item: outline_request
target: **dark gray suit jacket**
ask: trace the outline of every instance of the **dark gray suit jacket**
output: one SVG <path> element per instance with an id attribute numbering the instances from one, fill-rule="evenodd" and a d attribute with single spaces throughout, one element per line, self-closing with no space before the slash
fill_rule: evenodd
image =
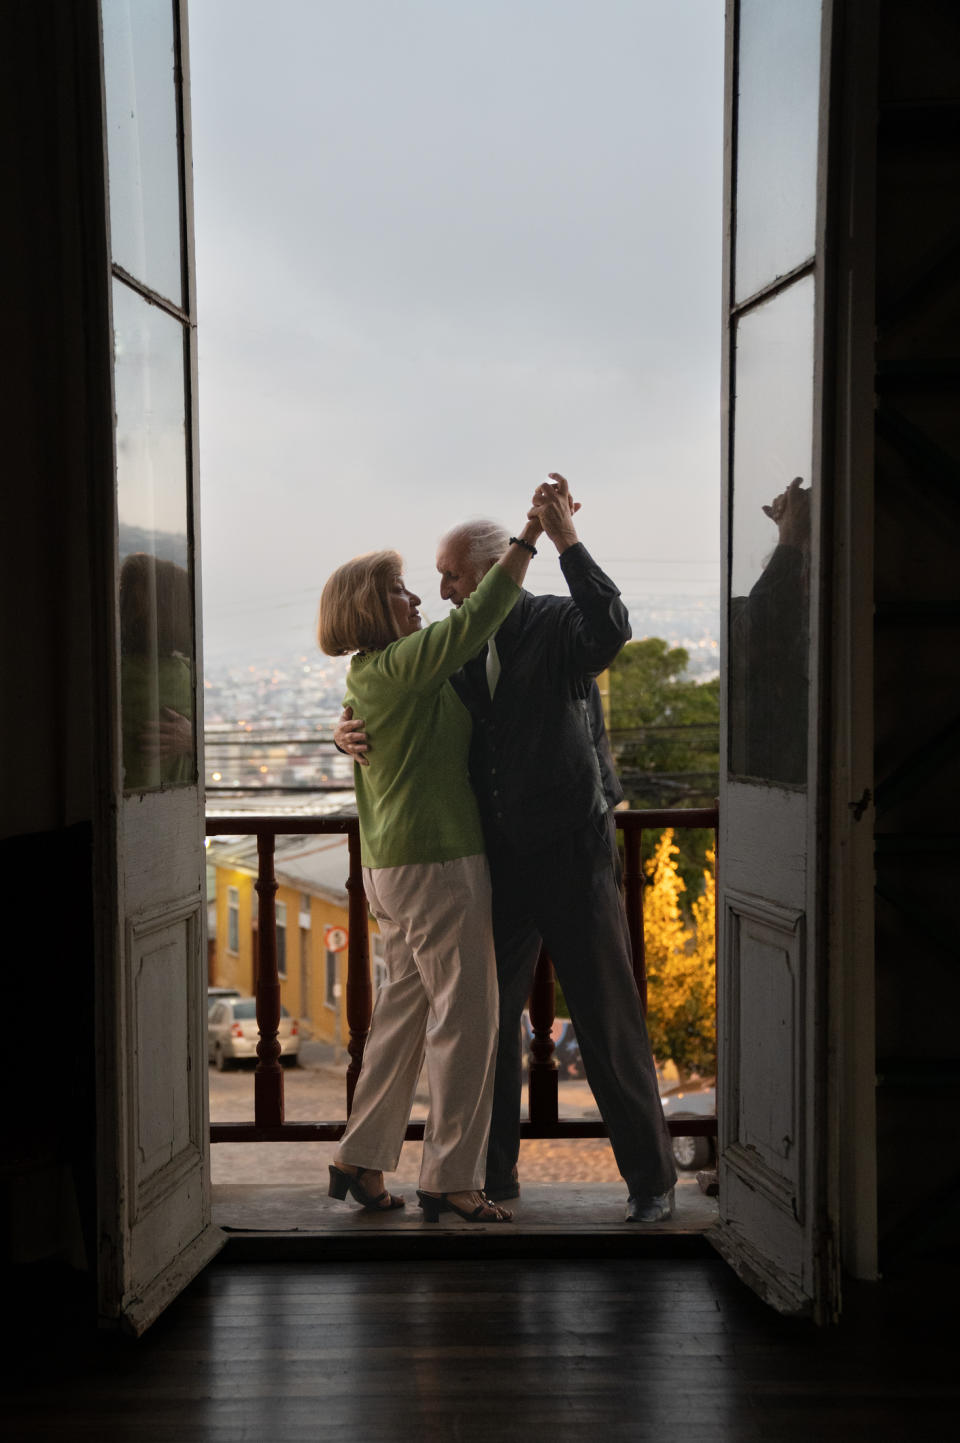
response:
<path id="1" fill-rule="evenodd" d="M 483 652 L 452 680 L 474 719 L 470 770 L 490 848 L 505 839 L 521 851 L 532 851 L 555 835 L 571 830 L 602 814 L 623 797 L 612 763 L 595 676 L 611 662 L 631 635 L 627 611 L 613 582 L 598 567 L 581 542 L 563 552 L 560 562 L 571 597 L 534 596 L 525 591 L 495 637 L 502 672 L 493 699 L 489 696 Z"/>

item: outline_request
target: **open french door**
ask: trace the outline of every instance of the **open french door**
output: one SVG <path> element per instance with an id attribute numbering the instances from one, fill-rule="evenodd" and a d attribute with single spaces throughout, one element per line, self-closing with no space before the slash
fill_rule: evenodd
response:
<path id="1" fill-rule="evenodd" d="M 827 1036 L 821 879 L 825 856 L 821 681 L 825 648 L 820 626 L 823 570 L 824 458 L 825 293 L 823 256 L 826 227 L 831 0 L 737 0 L 728 9 L 726 105 L 724 454 L 725 664 L 721 763 L 718 985 L 720 1222 L 715 1242 L 737 1271 L 765 1298 L 784 1311 L 831 1315 L 836 1289 L 828 1203 Z"/>
<path id="2" fill-rule="evenodd" d="M 116 482 L 112 670 L 117 744 L 112 749 L 112 853 L 107 860 L 104 911 L 112 916 L 112 937 L 104 948 L 100 1002 L 99 1160 L 100 1313 L 140 1333 L 218 1249 L 223 1235 L 211 1225 L 205 1016 L 204 857 L 197 502 L 196 354 L 185 5 L 178 0 L 101 0 L 100 9 L 113 354 L 112 381 Z"/>

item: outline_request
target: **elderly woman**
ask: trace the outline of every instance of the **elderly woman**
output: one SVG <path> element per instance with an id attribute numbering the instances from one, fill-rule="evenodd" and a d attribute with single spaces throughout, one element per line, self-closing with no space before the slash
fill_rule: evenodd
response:
<path id="1" fill-rule="evenodd" d="M 523 529 L 465 603 L 445 619 L 421 630 L 419 599 L 403 585 L 400 557 L 393 551 L 373 552 L 345 564 L 330 577 L 322 593 L 318 632 L 320 647 L 329 655 L 353 654 L 345 699 L 381 739 L 372 765 L 354 768 L 365 892 L 383 937 L 387 979 L 379 991 L 350 1118 L 330 1174 L 330 1195 L 342 1199 L 347 1192 L 368 1209 L 386 1211 L 404 1204 L 384 1189 L 382 1172 L 396 1168 L 421 1066 L 425 1056 L 430 1097 L 418 1194 L 427 1222 L 449 1209 L 469 1221 L 503 1222 L 512 1216 L 481 1194 L 496 1055 L 498 1003 L 488 873 L 478 808 L 468 780 L 469 717 L 448 678 L 481 650 L 513 607 L 541 530 L 534 506 Z"/>

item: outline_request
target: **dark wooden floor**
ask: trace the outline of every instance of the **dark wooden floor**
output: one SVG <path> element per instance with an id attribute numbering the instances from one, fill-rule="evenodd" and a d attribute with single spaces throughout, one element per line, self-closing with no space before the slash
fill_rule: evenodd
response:
<path id="1" fill-rule="evenodd" d="M 341 1437 L 360 1443 L 450 1440 L 455 1443 L 551 1440 L 605 1443 L 609 1440 L 780 1440 L 919 1443 L 955 1436 L 960 1400 L 953 1287 L 947 1278 L 933 1302 L 917 1303 L 915 1290 L 889 1285 L 852 1296 L 844 1323 L 833 1330 L 781 1318 L 759 1303 L 718 1259 L 549 1260 L 291 1264 L 213 1263 L 139 1342 L 107 1338 L 65 1347 L 25 1334 L 3 1406 L 2 1436 L 14 1440 L 95 1440 L 99 1443 L 283 1443 Z"/>

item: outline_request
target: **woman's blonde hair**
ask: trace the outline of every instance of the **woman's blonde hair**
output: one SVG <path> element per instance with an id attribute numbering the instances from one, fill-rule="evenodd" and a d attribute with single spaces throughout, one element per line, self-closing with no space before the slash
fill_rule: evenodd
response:
<path id="1" fill-rule="evenodd" d="M 402 574 L 402 558 L 393 550 L 381 550 L 359 556 L 341 566 L 328 579 L 321 594 L 317 633 L 320 649 L 328 655 L 337 656 L 354 652 L 380 649 L 402 635 L 389 603 L 389 589 Z"/>
<path id="2" fill-rule="evenodd" d="M 130 554 L 124 561 L 120 573 L 119 599 L 121 648 L 124 655 L 148 655 L 155 645 L 159 656 L 169 656 L 176 652 L 191 658 L 194 653 L 192 600 L 189 578 L 186 568 L 143 552 Z"/>

